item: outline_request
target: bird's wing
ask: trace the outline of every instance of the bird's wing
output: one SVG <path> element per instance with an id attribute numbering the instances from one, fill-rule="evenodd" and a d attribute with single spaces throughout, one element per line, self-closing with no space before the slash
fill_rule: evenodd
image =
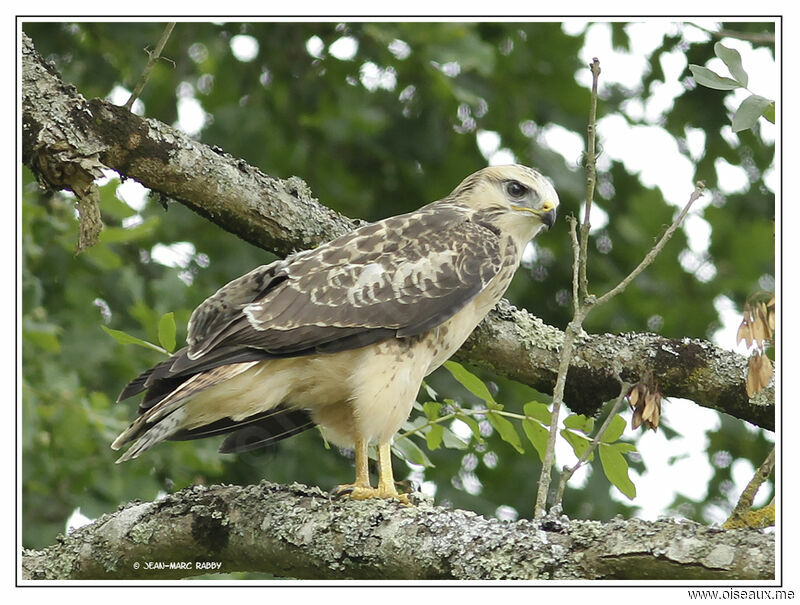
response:
<path id="1" fill-rule="evenodd" d="M 449 204 L 433 204 L 418 211 L 368 225 L 319 247 L 255 270 L 222 288 L 195 311 L 190 322 L 186 363 L 233 355 L 242 348 L 256 349 L 272 356 L 298 355 L 324 351 L 329 352 L 362 346 L 391 336 L 408 337 L 421 333 L 445 321 L 472 300 L 495 277 L 503 262 L 499 237 L 496 232 L 471 220 L 468 210 Z"/>
<path id="2" fill-rule="evenodd" d="M 228 283 L 207 299 L 193 312 L 189 322 L 187 342 L 190 347 L 197 346 L 209 335 L 220 331 L 238 316 L 243 307 L 253 302 L 260 296 L 281 281 L 286 279 L 286 275 L 280 271 L 286 261 L 276 261 L 268 265 L 259 266 L 248 273 Z"/>
<path id="3" fill-rule="evenodd" d="M 222 287 L 195 310 L 189 322 L 188 346 L 133 380 L 123 392 L 120 400 L 148 389 L 140 408 L 140 413 L 154 406 L 190 376 L 222 366 L 272 358 L 332 352 L 360 347 L 393 337 L 408 338 L 426 331 L 449 319 L 486 287 L 504 263 L 499 233 L 472 220 L 469 210 L 452 204 L 434 203 L 415 212 L 369 224 L 319 247 L 258 268 Z"/>

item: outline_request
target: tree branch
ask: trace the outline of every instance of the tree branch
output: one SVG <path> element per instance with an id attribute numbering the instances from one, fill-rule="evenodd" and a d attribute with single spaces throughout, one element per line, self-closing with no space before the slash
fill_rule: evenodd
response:
<path id="1" fill-rule="evenodd" d="M 756 495 L 760 487 L 770 476 L 774 467 L 775 461 L 775 446 L 761 465 L 742 493 L 733 511 L 723 525 L 724 528 L 753 527 L 757 525 L 748 525 L 749 521 L 748 517 L 753 511 L 750 510 Z M 765 508 L 772 509 L 770 524 L 774 524 L 774 497 L 773 501 Z M 764 516 L 756 514 L 756 518 Z M 767 526 L 767 524 L 759 525 L 761 527 Z"/>
<path id="2" fill-rule="evenodd" d="M 157 120 L 142 118 L 100 99 L 86 100 L 37 54 L 29 37 L 22 33 L 22 159 L 44 185 L 53 188 L 81 188 L 107 167 L 183 204 L 250 243 L 281 255 L 315 246 L 362 224 L 336 213 L 313 198 L 306 184 L 296 176 L 285 180 L 269 176 L 220 150 L 200 143 Z M 621 379 L 634 383 L 645 370 L 652 369 L 665 396 L 689 398 L 701 405 L 722 411 L 774 431 L 774 386 L 767 387 L 751 400 L 745 392 L 746 359 L 701 340 L 669 339 L 650 334 L 579 336 L 565 387 L 565 398 L 574 412 L 591 414 L 619 391 L 615 366 L 622 367 Z M 502 300 L 457 354 L 459 360 L 485 367 L 542 391 L 553 392 L 559 353 L 565 333 Z"/>
<path id="3" fill-rule="evenodd" d="M 770 579 L 774 577 L 774 534 L 755 530 L 721 531 L 691 522 L 616 520 L 606 523 L 547 517 L 539 523 L 525 520 L 511 523 L 482 517 L 466 511 L 450 510 L 423 501 L 417 506 L 405 506 L 393 501 L 365 501 L 333 500 L 318 489 L 295 484 L 288 487 L 264 482 L 249 486 L 194 486 L 151 503 L 130 502 L 111 515 L 104 515 L 42 551 L 24 551 L 22 562 L 22 580 L 94 580 L 121 579 L 160 580 L 187 577 L 211 572 L 260 571 L 283 577 L 310 579 L 553 579 L 679 579 L 694 580 Z"/>
<path id="4" fill-rule="evenodd" d="M 295 250 L 310 248 L 351 230 L 359 224 L 322 205 L 312 197 L 306 184 L 296 176 L 285 180 L 271 177 L 216 148 L 199 143 L 187 135 L 157 120 L 141 118 L 120 107 L 100 99 L 85 100 L 72 86 L 64 84 L 57 73 L 36 52 L 29 37 L 22 33 L 23 79 L 23 160 L 46 186 L 73 190 L 79 176 L 101 177 L 103 168 L 109 168 L 185 205 L 230 232 L 259 247 L 285 256 Z"/>
<path id="5" fill-rule="evenodd" d="M 161 53 L 169 38 L 176 24 L 175 22 L 168 22 L 153 52 L 147 51 L 148 55 L 148 61 L 139 80 L 136 85 L 128 100 L 123 107 L 127 110 L 131 110 L 134 102 L 141 94 L 149 78 L 151 72 L 155 64 L 161 56 Z"/>
<path id="6" fill-rule="evenodd" d="M 573 412 L 592 415 L 606 402 L 616 397 L 619 391 L 619 379 L 633 383 L 649 369 L 657 377 L 663 396 L 690 399 L 702 406 L 726 413 L 769 430 L 774 430 L 774 385 L 770 385 L 751 399 L 746 395 L 744 383 L 747 369 L 747 360 L 744 356 L 721 349 L 703 339 L 667 338 L 652 333 L 602 334 L 591 335 L 584 333 L 577 340 L 568 375 L 564 397 Z M 542 392 L 552 392 L 555 384 L 563 332 L 503 300 L 477 328 L 455 356 L 457 360 L 479 366 L 528 385 Z"/>

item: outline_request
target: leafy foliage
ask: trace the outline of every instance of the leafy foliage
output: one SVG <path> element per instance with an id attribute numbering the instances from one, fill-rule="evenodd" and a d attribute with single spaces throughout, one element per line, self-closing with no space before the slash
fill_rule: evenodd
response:
<path id="1" fill-rule="evenodd" d="M 486 164 L 489 153 L 478 144 L 478 133 L 490 133 L 521 162 L 536 166 L 556 181 L 564 212 L 577 214 L 584 186 L 576 157 L 564 157 L 550 135 L 555 127 L 583 136 L 588 96 L 578 77 L 581 51 L 593 28 L 608 28 L 616 48 L 632 48 L 627 24 L 594 24 L 573 35 L 556 23 L 186 23 L 178 24 L 140 100 L 146 115 L 171 124 L 194 108 L 204 118 L 196 137 L 277 176 L 302 176 L 320 200 L 346 215 L 370 219 L 400 213 L 447 194 L 464 176 Z M 328 488 L 353 479 L 348 453 L 334 454 L 314 430 L 272 448 L 231 457 L 217 455 L 218 439 L 165 444 L 132 463 L 117 466 L 108 445 L 134 414 L 134 403 L 113 401 L 125 383 L 183 342 L 190 311 L 222 284 L 275 257 L 234 238 L 178 204 L 131 197 L 129 185 L 113 177 L 100 189 L 104 228 L 99 244 L 75 257 L 77 227 L 72 196 L 39 190 L 24 168 L 21 222 L 22 430 L 23 542 L 33 548 L 51 543 L 76 507 L 92 518 L 132 498 L 146 499 L 199 482 L 300 481 Z M 730 122 L 721 107 L 723 91 L 691 86 L 688 71 L 679 77 L 685 86 L 657 121 L 714 192 L 712 203 L 701 212 L 712 234 L 708 250 L 692 250 L 685 235 L 676 236 L 653 266 L 612 304 L 595 311 L 585 327 L 591 331 L 655 330 L 667 336 L 710 336 L 720 324 L 714 300 L 723 294 L 739 306 L 774 275 L 774 194 L 766 184 L 775 149 L 752 118 L 764 102 L 749 100 L 737 142 L 723 135 Z M 394 450 L 412 465 L 397 475 L 435 484 L 437 500 L 491 515 L 530 515 L 548 418 L 549 396 L 482 372 L 475 376 L 452 365 L 430 377 L 429 390 L 444 396 L 424 396 Z M 156 23 L 24 23 L 39 52 L 87 97 L 106 97 L 118 86 L 131 91 L 164 25 Z M 645 184 L 617 158 L 603 156 L 607 162 L 599 183 L 597 204 L 611 219 L 591 235 L 590 280 L 599 293 L 614 285 L 647 251 L 675 212 L 659 189 Z M 571 250 L 562 221 L 538 240 L 532 260 L 517 274 L 507 296 L 553 325 L 565 326 L 570 314 Z M 631 90 L 611 81 L 605 88 L 599 112 L 638 128 L 657 125 L 629 110 L 632 100 L 646 105 L 668 80 L 662 59 L 677 54 L 688 64 L 703 65 L 714 53 L 713 39 L 684 36 L 691 25 L 675 24 L 652 50 L 640 85 Z M 617 433 L 621 425 L 614 419 L 577 499 L 569 486 L 564 499 L 567 515 L 602 518 L 635 510 L 609 497 L 609 482 L 630 498 L 634 492 L 627 470 L 643 472 L 646 464 Z M 716 468 L 706 501 L 675 500 L 680 513 L 700 517 L 725 495 L 733 461 L 744 458 L 759 465 L 770 443 L 732 419 L 723 419 L 709 453 L 728 451 L 731 464 Z M 577 453 L 589 440 L 592 418 L 565 418 L 562 436 Z M 732 193 L 719 181 L 718 161 L 746 169 L 748 185 Z M 734 54 L 719 50 L 737 85 L 748 84 Z M 690 133 L 700 130 L 705 138 L 702 152 L 692 155 Z M 255 42 L 256 56 L 236 55 L 237 41 Z M 724 28 L 763 31 L 769 24 L 736 23 Z"/>
<path id="2" fill-rule="evenodd" d="M 723 61 L 730 71 L 733 78 L 722 76 L 708 68 L 697 65 L 690 65 L 689 68 L 698 84 L 717 90 L 734 90 L 740 88 L 748 88 L 749 76 L 743 67 L 740 53 L 734 49 L 725 47 L 722 43 L 718 42 L 714 46 L 714 52 Z M 732 128 L 734 132 L 740 132 L 754 127 L 760 117 L 764 116 L 771 123 L 775 123 L 775 101 L 756 94 L 752 93 L 747 98 L 743 100 L 732 119 Z"/>

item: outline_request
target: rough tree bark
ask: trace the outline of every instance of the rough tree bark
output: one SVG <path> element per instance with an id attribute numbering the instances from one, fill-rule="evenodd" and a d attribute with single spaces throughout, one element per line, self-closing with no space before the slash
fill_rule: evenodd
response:
<path id="1" fill-rule="evenodd" d="M 145 562 L 222 561 L 222 571 L 257 570 L 303 578 L 655 578 L 714 579 L 771 578 L 774 574 L 774 536 L 750 529 L 724 532 L 690 523 L 626 521 L 603 523 L 548 518 L 541 522 L 502 523 L 462 511 L 449 511 L 424 503 L 416 508 L 399 507 L 396 503 L 331 501 L 318 490 L 264 484 L 247 487 L 192 488 L 153 503 L 128 504 L 40 552 L 27 551 L 23 558 L 23 578 L 170 578 L 196 574 L 204 570 L 145 569 Z M 93 182 L 106 167 L 188 207 L 254 245 L 282 255 L 313 246 L 346 232 L 360 223 L 332 211 L 313 198 L 306 184 L 296 176 L 284 180 L 269 176 L 214 147 L 205 145 L 156 120 L 141 118 L 100 99 L 86 100 L 40 57 L 29 37 L 22 33 L 22 159 L 44 186 L 75 191 L 85 228 L 81 233 L 83 245 L 89 245 L 101 226 Z M 664 396 L 684 397 L 774 431 L 774 387 L 769 387 L 751 400 L 745 392 L 746 359 L 700 340 L 668 339 L 653 334 L 595 335 L 584 335 L 572 359 L 565 397 L 574 411 L 591 414 L 619 392 L 618 376 L 632 383 L 647 370 L 652 371 Z M 546 391 L 552 391 L 563 332 L 503 300 L 458 352 L 458 358 Z"/>
<path id="2" fill-rule="evenodd" d="M 724 531 L 690 522 L 664 519 L 653 522 L 617 519 L 607 522 L 569 520 L 562 516 L 533 521 L 503 522 L 460 510 L 448 510 L 420 500 L 417 506 L 405 506 L 395 501 L 363 501 L 333 500 L 318 489 L 295 484 L 286 486 L 264 482 L 251 486 L 195 486 L 151 503 L 132 503 L 77 530 L 44 551 L 25 551 L 22 563 L 24 580 L 66 579 L 81 580 L 108 579 L 164 580 L 216 572 L 258 571 L 302 579 L 555 580 L 599 579 L 610 580 L 762 580 L 774 578 L 774 534 L 751 530 Z"/>

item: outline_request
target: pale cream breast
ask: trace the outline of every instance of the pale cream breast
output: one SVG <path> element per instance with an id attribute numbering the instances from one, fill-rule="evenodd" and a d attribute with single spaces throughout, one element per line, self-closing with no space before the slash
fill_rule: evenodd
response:
<path id="1" fill-rule="evenodd" d="M 433 353 L 425 374 L 429 374 L 439 367 L 457 351 L 487 314 L 497 303 L 501 299 L 513 277 L 519 262 L 519 254 L 517 246 L 508 239 L 504 244 L 503 251 L 505 258 L 503 265 L 498 273 L 482 292 L 478 294 L 474 300 L 448 320 L 430 331 L 425 337 L 426 345 Z"/>
<path id="2" fill-rule="evenodd" d="M 370 441 L 381 442 L 388 442 L 408 417 L 427 369 L 432 352 L 422 345 L 424 339 L 414 338 L 412 344 L 402 340 L 388 340 L 376 346 L 365 349 L 361 364 L 353 372 L 353 379 L 356 386 L 350 403 L 358 432 Z"/>

